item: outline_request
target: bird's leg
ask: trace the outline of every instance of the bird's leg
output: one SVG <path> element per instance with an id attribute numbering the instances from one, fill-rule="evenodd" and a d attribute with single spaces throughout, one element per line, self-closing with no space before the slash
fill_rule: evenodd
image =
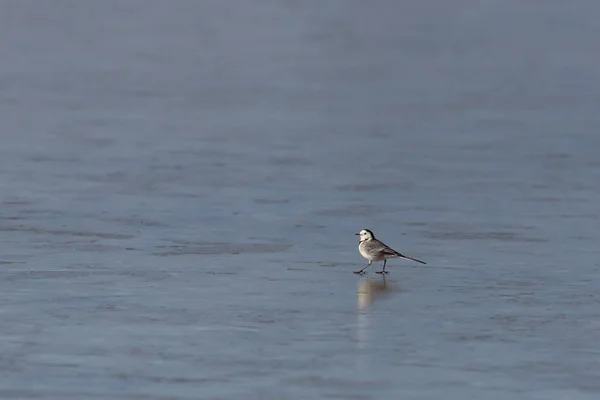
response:
<path id="1" fill-rule="evenodd" d="M 387 274 L 390 272 L 386 271 L 385 270 L 387 260 L 385 259 L 384 258 L 384 262 L 382 271 L 378 271 L 375 273 L 380 274 Z"/>
<path id="2" fill-rule="evenodd" d="M 358 271 L 354 271 L 355 274 L 360 274 L 360 275 L 364 274 L 364 270 L 370 266 L 372 262 L 373 261 L 369 261 L 367 265 L 366 267 L 365 265 L 365 267 Z"/>

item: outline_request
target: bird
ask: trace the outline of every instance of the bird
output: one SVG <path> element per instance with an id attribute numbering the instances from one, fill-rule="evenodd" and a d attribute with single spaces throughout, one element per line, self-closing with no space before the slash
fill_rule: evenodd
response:
<path id="1" fill-rule="evenodd" d="M 354 271 L 355 274 L 365 274 L 364 270 L 370 266 L 373 261 L 384 261 L 382 271 L 377 271 L 378 274 L 388 274 L 389 272 L 385 270 L 387 259 L 392 258 L 404 258 L 424 264 L 427 264 L 425 262 L 402 254 L 375 238 L 373 232 L 367 229 L 363 229 L 359 233 L 354 234 L 359 236 L 359 244 L 358 248 L 361 255 L 363 257 L 369 261 L 365 267 L 358 271 Z"/>

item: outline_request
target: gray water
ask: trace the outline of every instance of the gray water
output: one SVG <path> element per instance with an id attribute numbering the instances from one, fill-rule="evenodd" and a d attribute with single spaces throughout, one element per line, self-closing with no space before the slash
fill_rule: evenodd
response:
<path id="1" fill-rule="evenodd" d="M 191 0 L 65 1 L 2 0 L 0 12 L 0 399 L 596 399 L 600 393 L 600 263 L 599 259 L 600 149 L 600 30 L 598 1 L 442 1 L 359 1 Z M 372 266 L 366 278 L 351 273 L 366 264 L 357 252 L 355 232 L 367 227 L 390 246 L 428 263 L 424 266 L 404 260 L 388 261 L 390 273 L 385 282 Z"/>

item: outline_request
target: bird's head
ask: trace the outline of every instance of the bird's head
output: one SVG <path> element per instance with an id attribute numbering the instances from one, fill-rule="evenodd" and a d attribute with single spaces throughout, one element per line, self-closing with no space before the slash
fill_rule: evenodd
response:
<path id="1" fill-rule="evenodd" d="M 367 229 L 364 229 L 359 232 L 360 233 L 355 233 L 355 235 L 359 236 L 359 241 L 361 242 L 370 240 L 374 239 L 374 235 L 371 231 Z"/>

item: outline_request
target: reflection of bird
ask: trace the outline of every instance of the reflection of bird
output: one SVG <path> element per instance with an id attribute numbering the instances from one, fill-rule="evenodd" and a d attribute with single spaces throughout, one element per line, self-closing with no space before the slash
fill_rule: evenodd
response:
<path id="1" fill-rule="evenodd" d="M 384 274 L 383 279 L 378 281 L 368 278 L 362 281 L 359 285 L 357 293 L 358 295 L 358 308 L 361 310 L 365 310 L 373 303 L 375 299 L 383 295 L 387 292 L 390 292 Z"/>
<path id="2" fill-rule="evenodd" d="M 388 273 L 385 269 L 387 259 L 392 258 L 404 258 L 424 264 L 427 264 L 420 260 L 406 256 L 394 250 L 375 238 L 374 234 L 369 229 L 363 229 L 359 233 L 355 233 L 360 237 L 358 249 L 361 255 L 369 261 L 367 265 L 359 271 L 355 271 L 356 274 L 363 274 L 365 269 L 369 267 L 373 261 L 384 261 L 383 267 L 382 271 L 377 271 L 377 273 L 384 274 Z"/>

